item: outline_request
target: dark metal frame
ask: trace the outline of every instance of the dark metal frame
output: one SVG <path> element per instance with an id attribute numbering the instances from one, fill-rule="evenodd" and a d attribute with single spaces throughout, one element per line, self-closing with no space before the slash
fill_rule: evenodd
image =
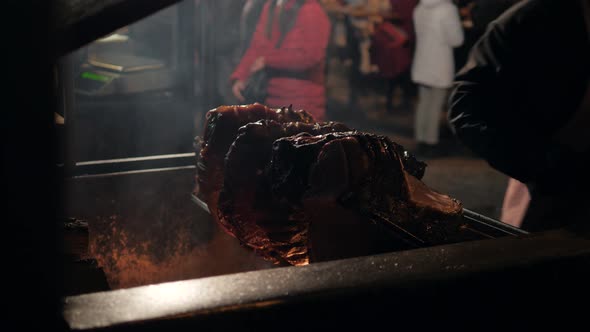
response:
<path id="1" fill-rule="evenodd" d="M 305 267 L 289 267 L 70 297 L 60 300 L 56 278 L 59 268 L 56 247 L 61 239 L 55 225 L 60 176 L 53 167 L 55 149 L 51 140 L 54 109 L 51 70 L 58 57 L 104 35 L 177 1 L 171 0 L 150 1 L 130 0 L 62 1 L 58 8 L 51 8 L 48 3 L 36 6 L 34 11 L 23 5 L 21 31 L 26 43 L 8 36 L 18 46 L 34 43 L 28 53 L 23 48 L 11 59 L 20 64 L 9 71 L 15 93 L 5 95 L 22 106 L 4 119 L 12 121 L 6 131 L 11 139 L 6 140 L 4 186 L 12 195 L 6 210 L 21 216 L 7 222 L 8 241 L 13 247 L 5 264 L 9 269 L 8 296 L 15 295 L 9 302 L 6 327 L 26 330 L 32 326 L 49 330 L 187 330 L 232 327 L 242 330 L 309 330 L 315 327 L 350 328 L 352 323 L 361 323 L 366 327 L 382 323 L 387 329 L 433 325 L 439 328 L 468 326 L 474 328 L 505 324 L 511 319 L 509 328 L 538 326 L 549 320 L 557 320 L 565 330 L 568 322 L 584 322 L 587 315 L 586 297 L 589 293 L 590 261 L 590 242 L 587 230 L 560 230 L 521 237 L 478 241 L 316 264 Z M 53 19 L 58 22 L 47 30 L 48 22 L 38 20 L 52 15 L 52 9 L 57 12 Z M 42 199 L 31 209 L 31 192 Z M 40 80 L 31 83 L 29 77 L 43 73 Z M 37 94 L 35 99 L 27 99 L 32 87 Z M 6 12 L 17 12 L 10 2 Z"/>
<path id="2" fill-rule="evenodd" d="M 234 327 L 243 330 L 284 330 L 299 329 L 300 324 L 313 328 L 322 323 L 334 328 L 349 328 L 351 323 L 364 323 L 366 328 L 388 324 L 384 327 L 425 326 L 431 321 L 438 329 L 447 326 L 458 327 L 472 320 L 488 326 L 524 317 L 533 309 L 540 315 L 550 310 L 551 315 L 558 315 L 561 308 L 575 311 L 575 302 L 566 302 L 573 289 L 580 296 L 588 294 L 590 288 L 585 281 L 588 276 L 581 268 L 590 264 L 590 238 L 562 230 L 527 236 L 523 238 L 507 238 L 469 242 L 309 265 L 304 267 L 288 267 L 177 282 L 65 298 L 64 317 L 72 330 L 107 330 L 182 329 L 214 327 L 218 329 Z M 526 320 L 528 326 L 534 322 Z"/>

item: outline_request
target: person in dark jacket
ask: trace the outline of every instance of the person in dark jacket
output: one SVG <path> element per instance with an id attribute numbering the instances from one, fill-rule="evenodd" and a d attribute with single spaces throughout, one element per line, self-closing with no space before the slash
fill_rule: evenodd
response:
<path id="1" fill-rule="evenodd" d="M 390 56 L 389 63 L 385 68 L 386 70 L 380 66 L 380 74 L 388 79 L 388 83 L 386 95 L 386 110 L 391 113 L 394 111 L 393 96 L 396 85 L 403 89 L 403 97 L 402 104 L 396 109 L 401 110 L 411 110 L 412 108 L 410 101 L 415 95 L 415 86 L 411 80 L 410 70 L 415 44 L 415 32 L 413 18 L 413 12 L 419 0 L 390 0 L 392 11 L 395 18 L 390 20 L 406 34 L 407 40 L 404 44 L 389 50 L 391 52 L 383 52 L 385 56 Z M 380 54 L 376 54 L 377 59 Z"/>
<path id="2" fill-rule="evenodd" d="M 473 151 L 488 161 L 491 166 L 526 185 L 532 198 L 521 227 L 532 231 L 553 228 L 590 219 L 589 196 L 587 187 L 590 183 L 590 40 L 589 34 L 590 24 L 583 15 L 590 7 L 588 0 L 571 1 L 553 0 L 528 0 L 517 4 L 488 26 L 488 30 L 473 48 L 467 64 L 457 75 L 450 101 L 449 121 L 457 137 Z"/>

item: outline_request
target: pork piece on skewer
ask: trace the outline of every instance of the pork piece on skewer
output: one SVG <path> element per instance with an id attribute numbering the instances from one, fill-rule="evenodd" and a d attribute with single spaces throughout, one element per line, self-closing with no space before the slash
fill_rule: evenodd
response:
<path id="1" fill-rule="evenodd" d="M 273 109 L 261 104 L 256 104 L 236 106 L 221 106 L 207 113 L 203 137 L 196 137 L 200 144 L 196 144 L 198 148 L 197 155 L 197 169 L 195 194 L 207 204 L 212 214 L 216 215 L 218 198 L 223 182 L 223 169 L 224 159 L 232 143 L 235 139 L 239 128 L 249 123 L 261 120 L 273 120 L 280 123 L 293 122 L 314 123 L 314 118 L 304 110 L 294 110 L 290 107 L 278 109 Z"/>
<path id="2" fill-rule="evenodd" d="M 282 123 L 270 120 L 262 120 L 242 127 L 227 154 L 224 170 L 224 185 L 219 197 L 218 220 L 224 229 L 237 238 L 244 244 L 266 257 L 275 261 L 293 265 L 302 265 L 308 263 L 307 243 L 305 243 L 307 227 L 297 218 L 293 218 L 291 208 L 273 199 L 267 171 L 270 164 L 273 142 L 277 139 L 303 133 L 307 135 L 317 135 L 351 130 L 344 124 L 333 122 L 311 124 L 302 122 Z"/>
<path id="3" fill-rule="evenodd" d="M 304 133 L 292 135 L 295 130 L 285 130 L 291 126 L 266 122 L 244 126 L 227 155 L 224 187 L 219 200 L 219 222 L 243 243 L 265 257 L 284 264 L 303 265 L 311 262 L 358 256 L 449 242 L 460 227 L 462 207 L 458 201 L 430 189 L 420 181 L 427 165 L 417 160 L 402 147 L 385 137 L 351 131 L 343 132 L 344 128 L 325 128 L 334 133 L 316 135 L 317 131 L 306 129 Z"/>
<path id="4" fill-rule="evenodd" d="M 301 135 L 279 139 L 273 145 L 269 176 L 274 199 L 289 207 L 293 219 L 296 215 L 306 227 L 307 241 L 312 261 L 318 261 L 357 256 L 390 250 L 388 246 L 394 242 L 407 247 L 416 247 L 453 242 L 456 234 L 460 233 L 462 206 L 457 200 L 428 188 L 420 179 L 424 173 L 425 165 L 418 161 L 400 146 L 386 137 L 357 132 L 346 132 L 315 136 Z M 370 237 L 379 234 L 378 230 L 387 230 L 391 237 Z"/>

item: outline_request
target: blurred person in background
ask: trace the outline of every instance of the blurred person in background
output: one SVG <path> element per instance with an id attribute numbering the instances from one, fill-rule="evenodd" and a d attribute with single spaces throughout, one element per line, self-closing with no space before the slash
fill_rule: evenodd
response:
<path id="1" fill-rule="evenodd" d="M 388 15 L 391 10 L 391 6 L 389 0 L 346 0 L 351 17 L 350 21 L 355 31 L 355 35 L 358 41 L 360 59 L 358 69 L 360 73 L 364 75 L 377 72 L 379 68 L 371 62 L 370 51 L 372 38 L 371 37 L 374 33 L 375 25 L 381 23 L 384 15 Z"/>
<path id="2" fill-rule="evenodd" d="M 389 0 L 344 0 L 340 10 L 345 16 L 347 43 L 351 64 L 348 77 L 350 89 L 349 96 L 349 108 L 353 110 L 360 109 L 359 100 L 359 96 L 366 94 L 366 84 L 363 84 L 367 75 L 377 73 L 379 70 L 378 66 L 373 63 L 371 53 L 371 47 L 372 37 L 375 31 L 375 25 L 383 22 L 383 17 L 391 15 L 391 8 Z"/>
<path id="3" fill-rule="evenodd" d="M 516 227 L 521 227 L 529 204 L 531 199 L 529 190 L 525 184 L 513 178 L 509 178 L 502 205 L 501 210 L 500 220 L 505 223 L 509 224 Z"/>
<path id="4" fill-rule="evenodd" d="M 391 14 L 386 20 L 386 24 L 391 24 L 404 35 L 404 42 L 400 44 L 396 44 L 391 42 L 385 44 L 381 49 L 376 42 L 373 51 L 374 62 L 379 66 L 380 75 L 384 77 L 388 80 L 388 84 L 386 94 L 386 110 L 390 113 L 394 112 L 394 107 L 398 111 L 412 110 L 411 101 L 414 96 L 414 85 L 411 81 L 410 74 L 411 63 L 415 46 L 415 32 L 413 20 L 413 12 L 419 0 L 390 0 Z M 394 93 L 396 87 L 400 87 L 402 91 L 401 101 L 394 105 Z"/>
<path id="5" fill-rule="evenodd" d="M 269 77 L 266 101 L 260 101 L 272 107 L 282 107 L 291 105 L 296 109 L 304 109 L 311 113 L 317 120 L 325 119 L 326 105 L 325 76 L 326 54 L 331 29 L 330 22 L 324 10 L 317 0 L 269 0 L 265 5 L 248 48 L 231 77 L 233 94 L 241 103 L 245 100 L 242 93 L 246 87 L 246 83 L 250 75 L 261 70 L 266 70 Z M 290 19 L 294 20 L 291 30 L 281 33 Z M 296 14 L 289 11 L 298 7 Z M 279 48 L 276 44 L 282 39 Z"/>
<path id="6" fill-rule="evenodd" d="M 329 43 L 329 48 L 328 57 L 334 57 L 343 62 L 348 60 L 347 44 L 346 17 L 344 11 L 344 0 L 319 0 L 330 18 L 332 28 L 331 35 L 331 40 Z"/>
<path id="7" fill-rule="evenodd" d="M 451 0 L 421 0 L 415 9 L 413 15 L 416 34 L 416 46 L 411 73 L 412 79 L 418 86 L 418 104 L 416 108 L 414 127 L 417 146 L 416 153 L 422 156 L 427 157 L 437 153 L 442 112 L 447 100 L 449 90 L 452 85 L 455 74 L 455 67 L 453 50 L 463 43 L 464 36 L 458 10 Z"/>
<path id="8" fill-rule="evenodd" d="M 590 183 L 590 51 L 590 0 L 525 0 L 511 8 L 489 26 L 486 32 L 473 48 L 467 64 L 457 76 L 450 102 L 449 120 L 456 135 L 462 142 L 496 169 L 513 178 L 506 193 L 503 215 L 505 220 L 528 231 L 538 231 L 570 225 L 588 225 L 590 214 L 588 187 Z"/>

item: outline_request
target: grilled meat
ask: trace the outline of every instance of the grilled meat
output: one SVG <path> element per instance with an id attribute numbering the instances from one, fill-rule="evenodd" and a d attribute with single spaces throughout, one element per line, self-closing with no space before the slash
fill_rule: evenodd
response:
<path id="1" fill-rule="evenodd" d="M 304 265 L 311 262 L 358 256 L 444 243 L 454 242 L 462 224 L 462 205 L 457 200 L 428 188 L 421 180 L 425 172 L 426 164 L 418 160 L 400 145 L 383 136 L 354 131 L 339 122 L 316 123 L 306 111 L 294 111 L 290 108 L 272 109 L 260 104 L 242 106 L 223 106 L 209 112 L 197 159 L 197 194 L 208 206 L 214 218 L 226 232 L 234 236 L 244 245 L 276 263 L 287 265 Z"/>
<path id="2" fill-rule="evenodd" d="M 279 139 L 273 145 L 269 174 L 273 197 L 289 208 L 294 216 L 302 216 L 302 223 L 308 225 L 308 246 L 312 248 L 312 260 L 323 260 L 343 257 L 342 247 L 353 246 L 359 249 L 349 248 L 350 256 L 375 253 L 383 248 L 391 249 L 386 242 L 396 242 L 408 248 L 449 242 L 453 241 L 452 235 L 457 233 L 461 225 L 462 206 L 457 200 L 428 188 L 419 178 L 424 174 L 425 165 L 418 161 L 400 146 L 386 137 L 357 132 L 343 132 L 315 136 L 301 135 Z M 354 246 L 358 234 L 373 233 L 367 230 L 367 224 L 377 225 L 376 229 L 387 230 L 392 237 L 382 243 L 372 239 L 373 245 Z M 338 232 L 338 224 L 333 223 L 330 215 L 335 211 L 350 218 L 348 232 Z"/>
<path id="3" fill-rule="evenodd" d="M 240 129 L 236 139 L 229 150 L 225 162 L 225 172 L 223 188 L 219 197 L 218 219 L 221 225 L 231 234 L 235 236 L 243 243 L 263 255 L 276 261 L 283 261 L 297 266 L 308 262 L 307 245 L 304 241 L 297 243 L 296 239 L 306 240 L 304 224 L 290 216 L 291 209 L 274 200 L 270 190 L 271 186 L 267 175 L 274 141 L 280 138 L 298 134 L 311 135 L 319 135 L 334 132 L 347 131 L 351 129 L 340 123 L 332 122 L 311 124 L 299 122 L 281 123 L 270 120 L 262 120 L 245 126 Z"/>
<path id="4" fill-rule="evenodd" d="M 206 121 L 203 136 L 196 138 L 200 141 L 197 161 L 197 170 L 195 194 L 208 204 L 210 211 L 215 215 L 219 193 L 223 184 L 223 165 L 225 156 L 236 137 L 239 128 L 249 123 L 261 120 L 273 120 L 280 123 L 291 122 L 313 123 L 315 121 L 310 114 L 302 110 L 295 111 L 291 107 L 278 109 L 272 109 L 264 105 L 256 103 L 251 105 L 233 106 L 221 106 L 208 112 L 206 116 Z"/>

